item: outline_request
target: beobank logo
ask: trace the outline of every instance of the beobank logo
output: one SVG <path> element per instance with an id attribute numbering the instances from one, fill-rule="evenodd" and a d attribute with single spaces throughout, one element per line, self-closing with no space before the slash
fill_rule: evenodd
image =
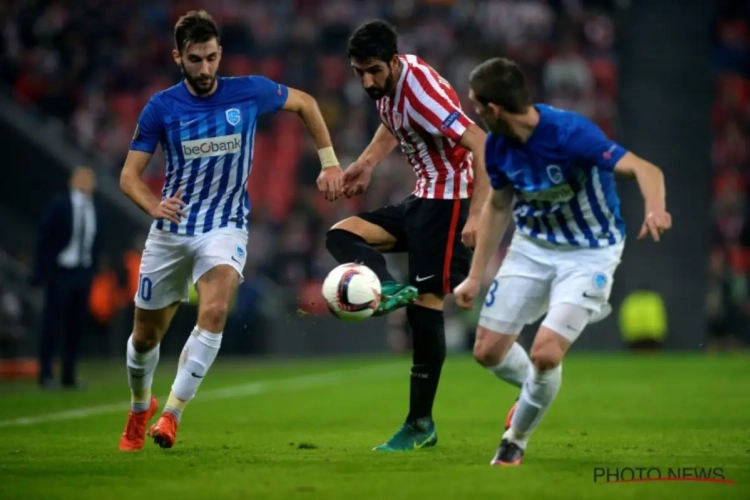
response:
<path id="1" fill-rule="evenodd" d="M 187 160 L 238 153 L 241 149 L 242 143 L 241 134 L 232 134 L 213 138 L 192 140 L 183 142 L 182 147 L 183 157 Z"/>

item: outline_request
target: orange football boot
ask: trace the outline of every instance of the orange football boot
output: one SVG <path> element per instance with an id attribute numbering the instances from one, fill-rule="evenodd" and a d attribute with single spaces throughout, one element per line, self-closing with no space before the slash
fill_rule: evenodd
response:
<path id="1" fill-rule="evenodd" d="M 158 445 L 162 448 L 171 448 L 175 443 L 178 424 L 176 417 L 172 413 L 164 412 L 157 421 L 149 430 L 148 434 L 154 441 Z"/>
<path id="2" fill-rule="evenodd" d="M 128 420 L 119 444 L 120 451 L 138 451 L 144 446 L 146 431 L 146 426 L 157 410 L 157 399 L 152 395 L 148 410 L 144 412 L 135 412 L 131 409 L 129 413 Z"/>
<path id="3" fill-rule="evenodd" d="M 508 412 L 506 416 L 506 418 L 504 428 L 506 431 L 510 429 L 512 418 L 516 410 L 517 406 L 518 399 L 516 399 L 516 400 Z"/>

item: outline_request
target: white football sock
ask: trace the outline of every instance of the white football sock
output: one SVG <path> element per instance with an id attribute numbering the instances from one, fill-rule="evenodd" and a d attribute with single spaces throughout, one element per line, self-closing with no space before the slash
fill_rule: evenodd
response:
<path id="1" fill-rule="evenodd" d="M 561 380 L 562 366 L 560 365 L 550 370 L 540 372 L 532 365 L 531 373 L 523 386 L 516 409 L 512 417 L 510 429 L 502 436 L 517 444 L 520 448 L 525 449 L 530 435 L 538 425 L 544 415 L 554 400 L 561 386 Z"/>
<path id="2" fill-rule="evenodd" d="M 496 366 L 487 368 L 497 377 L 517 387 L 521 388 L 529 375 L 532 365 L 528 354 L 516 341 L 507 352 L 502 362 Z"/>
<path id="3" fill-rule="evenodd" d="M 153 381 L 155 370 L 159 360 L 159 345 L 149 351 L 142 353 L 137 352 L 133 344 L 133 337 L 132 333 L 127 342 L 127 368 L 129 384 L 131 391 L 131 406 L 134 411 L 146 411 L 150 405 L 151 395 L 151 388 Z"/>
<path id="4" fill-rule="evenodd" d="M 177 373 L 168 401 L 164 411 L 171 413 L 179 420 L 186 405 L 195 395 L 199 386 L 219 352 L 222 338 L 222 334 L 210 333 L 196 326 L 185 344 L 181 355 Z"/>

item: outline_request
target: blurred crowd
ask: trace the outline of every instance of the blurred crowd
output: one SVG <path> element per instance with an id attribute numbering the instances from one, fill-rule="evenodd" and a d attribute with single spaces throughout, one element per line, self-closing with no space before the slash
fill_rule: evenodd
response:
<path id="1" fill-rule="evenodd" d="M 712 115 L 714 135 L 713 139 L 714 205 L 713 249 L 709 265 L 711 280 L 707 304 L 710 318 L 710 329 L 715 347 L 732 347 L 748 335 L 748 317 L 750 313 L 750 294 L 748 288 L 750 273 L 750 206 L 747 201 L 750 190 L 750 4 L 741 0 L 721 1 L 714 42 L 713 56 L 716 96 Z"/>
<path id="2" fill-rule="evenodd" d="M 487 57 L 503 55 L 522 63 L 536 100 L 580 112 L 594 119 L 607 133 L 615 135 L 617 68 L 614 55 L 615 27 L 605 2 L 529 0 L 360 0 L 326 0 L 324 9 L 314 0 L 134 0 L 127 2 L 96 0 L 20 0 L 0 4 L 0 76 L 18 103 L 63 121 L 69 140 L 97 156 L 100 175 L 118 175 L 141 108 L 153 93 L 176 83 L 181 76 L 171 57 L 173 25 L 178 16 L 191 9 L 206 8 L 221 23 L 223 52 L 222 75 L 261 74 L 316 96 L 327 121 L 342 165 L 348 164 L 367 145 L 378 123 L 375 107 L 352 76 L 345 55 L 346 38 L 359 23 L 376 17 L 389 19 L 400 31 L 400 52 L 418 54 L 453 84 L 462 98 L 466 100 L 468 72 Z M 300 288 L 303 305 L 308 292 L 313 295 L 317 283 L 334 264 L 324 248 L 324 230 L 344 215 L 402 199 L 414 188 L 414 172 L 397 153 L 378 166 L 371 186 L 363 197 L 334 204 L 324 203 L 314 186 L 320 162 L 297 116 L 282 113 L 260 121 L 250 186 L 253 208 L 246 287 L 253 287 L 261 278 L 282 286 Z M 153 191 L 160 191 L 163 176 L 162 159 L 158 153 L 147 172 Z M 729 121 L 726 142 L 737 135 L 739 124 Z M 731 162 L 734 149 L 723 154 Z"/>

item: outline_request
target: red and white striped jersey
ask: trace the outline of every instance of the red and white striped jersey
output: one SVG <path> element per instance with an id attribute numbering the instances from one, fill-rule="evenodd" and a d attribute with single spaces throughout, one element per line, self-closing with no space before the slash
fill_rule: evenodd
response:
<path id="1" fill-rule="evenodd" d="M 473 122 L 463 113 L 456 90 L 430 66 L 415 55 L 399 55 L 403 66 L 393 97 L 383 97 L 377 101 L 378 111 L 382 122 L 398 140 L 402 151 L 413 168 L 418 179 L 413 194 L 421 198 L 442 199 L 471 198 L 473 183 L 472 154 L 459 143 L 464 131 Z"/>

